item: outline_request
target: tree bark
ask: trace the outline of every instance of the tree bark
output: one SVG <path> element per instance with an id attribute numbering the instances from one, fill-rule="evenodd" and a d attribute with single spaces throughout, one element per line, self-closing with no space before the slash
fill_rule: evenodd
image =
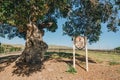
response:
<path id="1" fill-rule="evenodd" d="M 21 56 L 19 60 L 20 61 L 24 62 L 28 64 L 35 64 L 38 63 L 36 64 L 40 63 L 41 65 L 44 59 L 44 54 L 47 50 L 48 49 L 48 45 L 44 42 L 42 38 L 44 34 L 44 30 L 43 29 L 39 30 L 37 26 L 35 24 L 29 23 L 31 24 L 27 24 L 27 26 L 28 30 L 27 28 L 26 42 L 24 51 L 23 51 Z"/>

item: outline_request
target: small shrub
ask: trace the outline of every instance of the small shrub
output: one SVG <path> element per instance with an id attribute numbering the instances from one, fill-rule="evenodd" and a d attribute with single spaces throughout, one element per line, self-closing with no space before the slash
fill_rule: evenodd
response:
<path id="1" fill-rule="evenodd" d="M 9 50 L 9 52 L 19 51 L 23 50 L 21 48 L 17 47 L 11 47 Z"/>
<path id="2" fill-rule="evenodd" d="M 22 48 L 18 47 L 20 48 L 17 48 L 17 51 L 22 51 Z"/>
<path id="3" fill-rule="evenodd" d="M 13 52 L 17 50 L 13 47 L 12 47 L 8 50 L 11 52 Z"/>
<path id="4" fill-rule="evenodd" d="M 71 65 L 68 65 L 68 69 L 69 70 L 65 71 L 73 74 L 77 73 L 76 69 Z"/>
<path id="5" fill-rule="evenodd" d="M 116 47 L 118 48 L 115 48 L 115 50 L 120 50 L 120 47 Z"/>
<path id="6" fill-rule="evenodd" d="M 0 53 L 4 53 L 5 49 L 4 47 L 0 46 Z"/>
<path id="7" fill-rule="evenodd" d="M 60 56 L 56 54 L 53 54 L 51 57 L 54 59 L 61 57 Z"/>

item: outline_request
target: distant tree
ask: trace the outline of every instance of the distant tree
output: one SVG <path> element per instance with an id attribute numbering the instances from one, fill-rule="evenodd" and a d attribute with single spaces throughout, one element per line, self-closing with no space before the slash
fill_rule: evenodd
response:
<path id="1" fill-rule="evenodd" d="M 88 39 L 90 43 L 92 43 L 98 41 L 101 34 L 102 33 L 101 28 L 106 26 L 101 26 L 101 23 L 106 23 L 107 25 L 108 31 L 112 31 L 114 32 L 118 31 L 118 26 L 120 26 L 120 17 L 118 13 L 120 12 L 120 0 L 72 0 L 72 3 L 73 7 L 69 13 L 68 18 L 67 16 L 67 20 L 63 26 L 63 28 L 64 34 L 72 37 L 75 37 L 79 35 L 82 36 L 87 36 Z"/>
<path id="2" fill-rule="evenodd" d="M 57 19 L 60 17 L 66 17 L 70 7 L 68 3 L 69 3 L 68 0 L 0 0 L 0 36 L 3 37 L 7 36 L 10 40 L 11 39 L 17 36 L 26 40 L 25 48 L 19 60 L 19 61 L 32 64 L 33 63 L 39 62 L 41 63 L 43 59 L 43 55 L 46 51 L 48 47 L 48 46 L 45 42 L 44 43 L 42 38 L 44 35 L 44 29 L 49 30 L 47 31 L 55 32 L 58 26 L 57 25 Z"/>
<path id="3" fill-rule="evenodd" d="M 115 50 L 120 50 L 120 47 L 116 47 Z"/>

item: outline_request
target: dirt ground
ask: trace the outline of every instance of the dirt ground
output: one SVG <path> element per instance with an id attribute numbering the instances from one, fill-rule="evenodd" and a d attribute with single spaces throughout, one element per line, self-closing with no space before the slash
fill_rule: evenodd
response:
<path id="1" fill-rule="evenodd" d="M 89 61 L 89 70 L 90 71 L 86 72 L 85 68 L 85 64 L 84 60 L 82 63 L 78 60 L 76 60 L 76 67 L 77 73 L 74 74 L 66 72 L 67 71 L 69 67 L 68 68 L 68 64 L 72 64 L 72 60 L 70 59 L 49 59 L 44 62 L 44 66 L 42 70 L 38 71 L 40 70 L 33 71 L 35 70 L 28 71 L 29 75 L 23 73 L 26 71 L 20 72 L 22 71 L 15 68 L 17 67 L 14 67 L 15 65 L 15 60 L 20 56 L 18 55 L 9 55 L 7 56 L 1 56 L 0 59 L 0 80 L 120 80 L 120 65 L 116 65 L 112 66 L 106 64 L 106 62 L 104 63 L 97 63 Z M 15 73 L 16 70 L 19 72 L 17 73 Z M 24 69 L 22 66 L 21 69 Z M 27 69 L 26 67 L 25 69 Z"/>

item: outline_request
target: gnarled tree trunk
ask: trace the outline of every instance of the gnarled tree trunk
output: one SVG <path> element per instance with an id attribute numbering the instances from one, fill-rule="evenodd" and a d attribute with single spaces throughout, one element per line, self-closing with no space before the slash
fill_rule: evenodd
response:
<path id="1" fill-rule="evenodd" d="M 48 48 L 48 45 L 44 42 L 43 42 L 42 38 L 44 34 L 44 30 L 42 29 L 40 29 L 34 24 L 31 23 L 27 25 L 28 31 L 27 29 L 26 42 L 25 47 L 24 51 L 23 51 L 21 56 L 19 60 L 20 61 L 30 64 L 33 64 L 38 63 L 42 64 L 42 62 L 44 58 L 44 54 Z"/>

